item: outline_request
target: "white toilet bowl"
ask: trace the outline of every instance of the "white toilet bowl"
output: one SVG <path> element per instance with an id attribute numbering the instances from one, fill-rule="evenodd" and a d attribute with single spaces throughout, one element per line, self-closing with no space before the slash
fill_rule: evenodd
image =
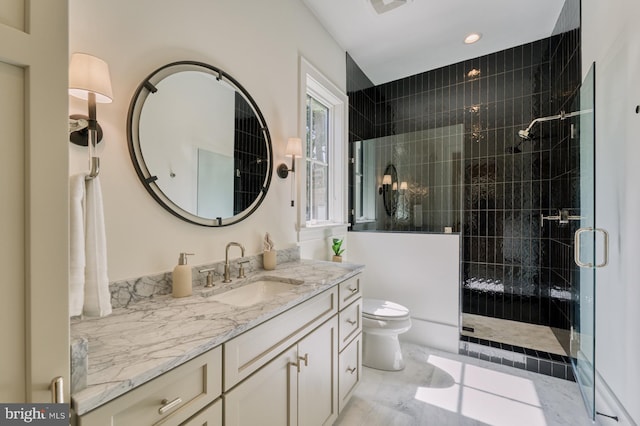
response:
<path id="1" fill-rule="evenodd" d="M 382 370 L 395 371 L 404 369 L 405 365 L 398 339 L 398 335 L 409 330 L 411 326 L 411 321 L 408 308 L 386 300 L 364 298 L 362 314 L 363 334 L 363 359 L 362 364 L 368 367 Z"/>

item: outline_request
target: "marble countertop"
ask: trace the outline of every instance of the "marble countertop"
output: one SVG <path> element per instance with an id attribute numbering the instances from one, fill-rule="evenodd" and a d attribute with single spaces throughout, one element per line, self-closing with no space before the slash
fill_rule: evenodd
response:
<path id="1" fill-rule="evenodd" d="M 362 271 L 364 267 L 360 265 L 309 260 L 299 260 L 281 264 L 273 271 L 255 271 L 243 279 L 234 278 L 232 283 L 209 289 L 194 287 L 193 296 L 175 299 L 170 295 L 157 297 L 114 310 L 111 315 L 103 318 L 75 320 L 71 321 L 71 340 L 83 338 L 88 339 L 88 367 L 87 388 L 72 394 L 72 403 L 77 415 L 81 415 L 215 347 L 251 328 L 262 323 Z M 210 296 L 265 277 L 305 281 L 293 290 L 266 302 L 246 307 L 236 307 L 209 300 Z"/>

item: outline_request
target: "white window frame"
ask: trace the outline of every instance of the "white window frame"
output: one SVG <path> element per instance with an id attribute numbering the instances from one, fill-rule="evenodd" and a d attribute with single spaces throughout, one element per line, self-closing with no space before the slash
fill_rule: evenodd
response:
<path id="1" fill-rule="evenodd" d="M 327 228 L 338 228 L 342 231 L 346 229 L 347 224 L 348 170 L 347 156 L 348 130 L 348 96 L 304 58 L 300 56 L 299 101 L 299 133 L 302 140 L 304 157 L 300 159 L 297 185 L 299 241 L 315 238 L 319 235 L 326 235 Z M 306 223 L 306 186 L 307 182 L 306 169 L 306 103 L 307 93 L 330 108 L 329 109 L 329 221 Z"/>

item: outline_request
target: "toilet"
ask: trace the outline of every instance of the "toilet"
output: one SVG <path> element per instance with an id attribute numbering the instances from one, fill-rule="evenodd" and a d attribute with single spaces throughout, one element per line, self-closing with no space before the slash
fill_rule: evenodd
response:
<path id="1" fill-rule="evenodd" d="M 400 304 L 384 300 L 363 298 L 362 314 L 363 336 L 363 352 L 362 365 L 381 370 L 394 371 L 403 370 L 405 365 L 398 339 L 398 335 L 407 331 L 411 328 L 411 321 L 408 309 Z"/>

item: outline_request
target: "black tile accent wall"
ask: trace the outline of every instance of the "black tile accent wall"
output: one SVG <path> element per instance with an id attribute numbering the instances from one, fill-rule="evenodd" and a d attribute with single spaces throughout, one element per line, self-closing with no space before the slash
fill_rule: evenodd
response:
<path id="1" fill-rule="evenodd" d="M 542 122 L 533 127 L 531 140 L 525 141 L 518 137 L 518 131 L 526 128 L 533 119 L 558 114 L 561 110 L 570 111 L 581 79 L 579 28 L 547 38 L 373 87 L 350 91 L 350 141 L 371 139 L 371 124 L 375 129 L 375 139 L 463 124 L 464 128 L 463 201 L 459 214 L 460 222 L 451 224 L 462 237 L 462 283 L 464 312 L 564 328 L 568 328 L 570 275 L 570 226 L 560 230 L 555 224 L 540 227 L 540 215 L 556 214 L 559 208 L 574 208 L 579 205 L 575 199 L 579 161 L 567 142 L 568 122 Z M 362 81 L 362 70 L 347 56 L 347 88 L 357 86 L 352 80 Z M 429 173 L 422 173 L 420 164 L 408 165 L 410 175 L 421 177 L 423 186 L 430 186 Z M 442 233 L 442 229 L 429 229 L 427 223 L 423 230 Z M 408 230 L 386 226 L 385 230 Z"/>
<path id="2" fill-rule="evenodd" d="M 493 362 L 494 363 L 505 365 L 570 381 L 575 381 L 571 360 L 569 357 L 541 351 L 476 338 L 462 335 L 460 339 L 458 352 L 460 354 Z"/>
<path id="3" fill-rule="evenodd" d="M 347 87 L 347 91 L 349 99 L 349 158 L 353 158 L 352 143 L 356 141 L 369 141 L 375 137 L 375 89 L 374 85 L 347 52 L 346 57 Z M 351 177 L 349 181 L 349 222 L 355 224 L 355 219 L 353 215 L 353 199 L 354 183 Z M 352 177 L 354 172 L 353 168 L 353 164 L 349 161 L 349 176 Z"/>
<path id="4" fill-rule="evenodd" d="M 246 209 L 252 204 L 263 189 L 264 177 L 269 171 L 269 164 L 267 160 L 267 149 L 264 134 L 260 129 L 260 124 L 252 108 L 242 95 L 236 92 L 235 101 L 234 163 L 235 170 L 234 189 L 234 214 L 238 214 Z"/>

